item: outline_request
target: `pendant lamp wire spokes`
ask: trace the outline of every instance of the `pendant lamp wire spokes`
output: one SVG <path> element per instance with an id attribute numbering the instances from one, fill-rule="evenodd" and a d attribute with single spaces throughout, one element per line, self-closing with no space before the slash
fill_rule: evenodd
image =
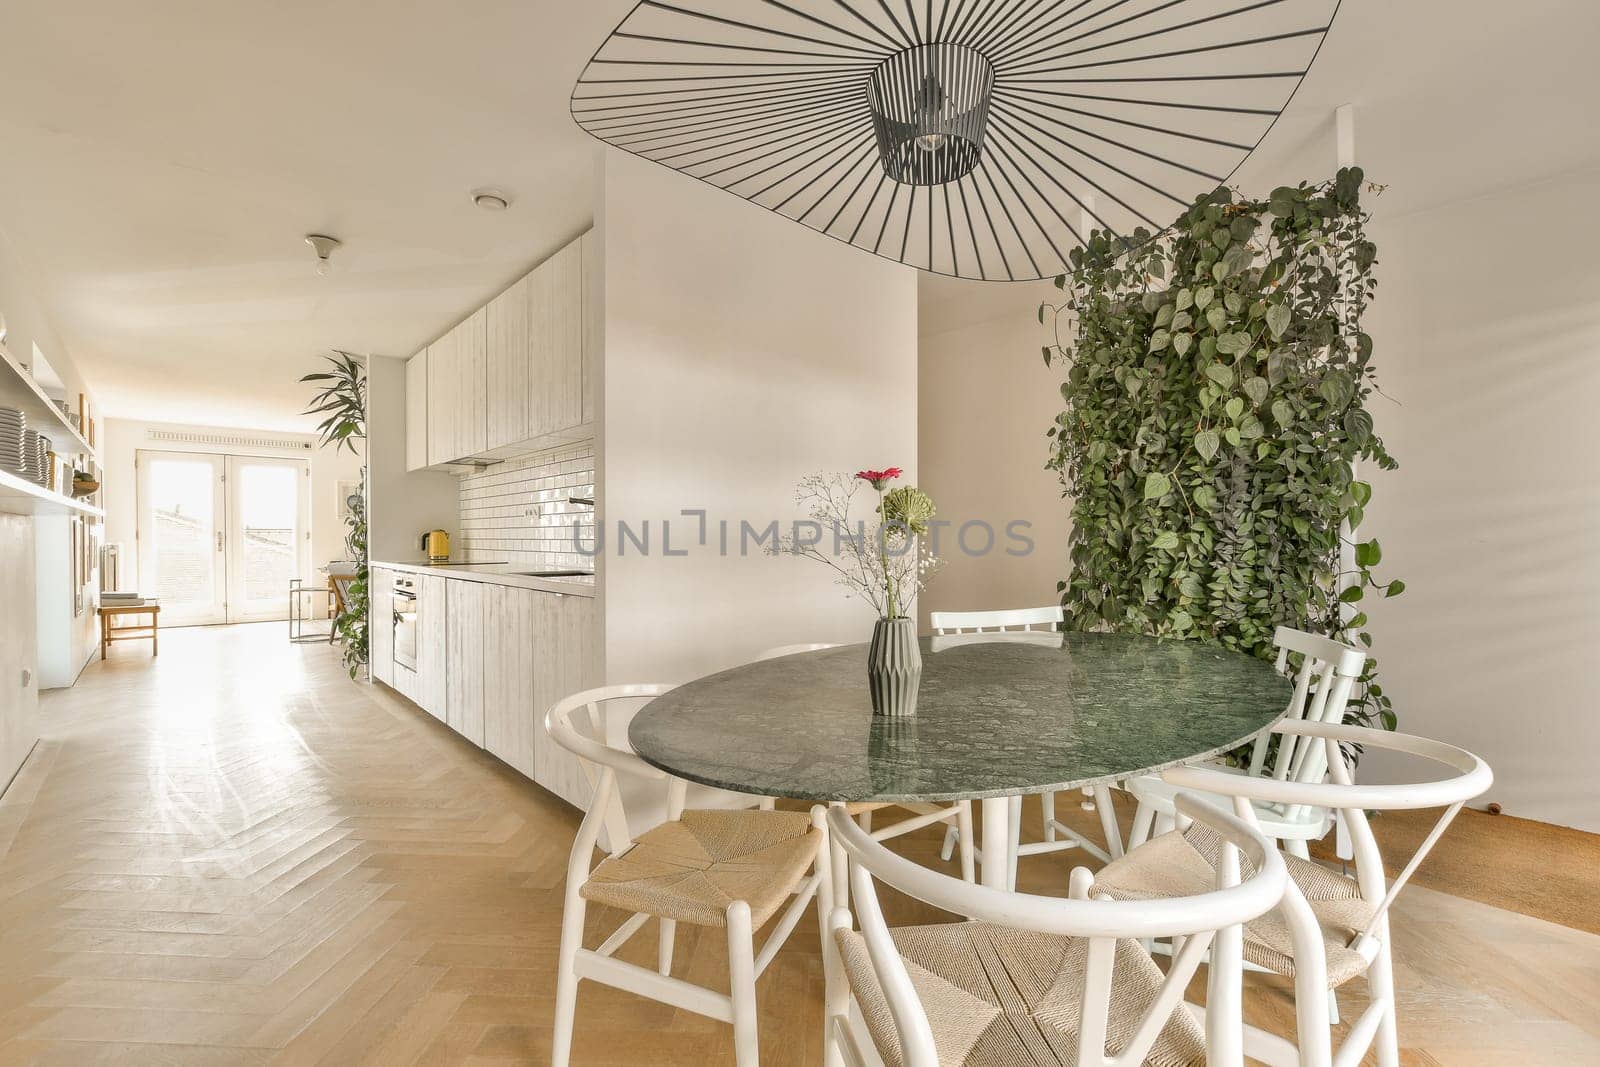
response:
<path id="1" fill-rule="evenodd" d="M 719 187 L 855 247 L 936 273 L 987 280 L 1028 280 L 1068 272 L 1070 253 L 1095 229 L 1122 236 L 1155 231 L 1176 212 L 1229 178 L 1274 124 L 1307 72 L 1338 10 L 1336 0 L 665 0 L 641 0 L 598 49 L 575 85 L 570 108 L 577 123 L 602 141 Z"/>

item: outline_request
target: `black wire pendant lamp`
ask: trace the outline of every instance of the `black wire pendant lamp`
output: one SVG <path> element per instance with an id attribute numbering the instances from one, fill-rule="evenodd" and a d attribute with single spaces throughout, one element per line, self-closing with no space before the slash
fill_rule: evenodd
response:
<path id="1" fill-rule="evenodd" d="M 1337 10 L 1336 0 L 723 0 L 641 0 L 598 49 L 575 85 L 571 109 L 581 127 L 609 144 L 707 182 L 837 239 L 934 273 L 986 280 L 1029 280 L 1066 273 L 1069 253 L 1095 228 L 1122 235 L 1160 228 L 1194 199 L 1227 180 L 1272 127 L 1310 67 Z"/>

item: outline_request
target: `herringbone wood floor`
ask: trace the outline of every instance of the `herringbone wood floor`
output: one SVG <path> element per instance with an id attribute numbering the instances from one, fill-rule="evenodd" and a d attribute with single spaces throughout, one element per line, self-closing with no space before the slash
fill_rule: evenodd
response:
<path id="1" fill-rule="evenodd" d="M 578 814 L 396 699 L 342 678 L 334 649 L 287 645 L 281 625 L 171 631 L 155 663 L 138 644 L 114 648 L 110 661 L 92 665 L 75 688 L 45 696 L 45 739 L 0 804 L 0 1063 L 538 1063 L 546 1061 L 564 865 Z M 1405 1058 L 1415 1064 L 1571 1064 L 1600 1061 L 1600 938 L 1420 888 L 1401 899 L 1398 940 Z M 590 1064 L 729 1064 L 726 1026 L 587 983 L 580 992 L 576 1062 Z M 807 919 L 761 982 L 762 1057 L 767 1065 L 817 1064 L 821 977 L 814 920 Z M 679 931 L 678 966 L 690 980 L 722 984 L 722 938 Z M 1281 981 L 1253 979 L 1249 1000 L 1254 1020 L 1286 1030 L 1288 1004 Z M 1057 892 L 1072 861 L 1064 855 L 1024 862 L 1025 888 Z M 933 864 L 939 836 L 932 830 L 907 839 L 904 847 Z M 647 932 L 623 954 L 652 962 L 655 940 Z M 909 902 L 891 902 L 893 920 L 922 918 Z M 594 908 L 597 931 L 616 920 Z"/>

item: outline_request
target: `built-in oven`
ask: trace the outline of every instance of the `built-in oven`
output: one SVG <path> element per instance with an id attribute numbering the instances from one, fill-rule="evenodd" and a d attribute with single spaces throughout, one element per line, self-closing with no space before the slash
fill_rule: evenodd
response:
<path id="1" fill-rule="evenodd" d="M 393 651 L 395 663 L 411 670 L 416 671 L 417 609 L 416 579 L 402 575 L 395 575 L 391 597 L 391 607 L 393 634 Z"/>

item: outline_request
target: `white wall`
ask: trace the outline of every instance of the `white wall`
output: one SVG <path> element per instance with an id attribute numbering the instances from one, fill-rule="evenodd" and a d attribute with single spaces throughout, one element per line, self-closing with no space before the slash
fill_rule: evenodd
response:
<path id="1" fill-rule="evenodd" d="M 1386 572 L 1407 582 L 1405 595 L 1371 605 L 1376 655 L 1404 730 L 1440 737 L 1474 750 L 1494 767 L 1497 783 L 1488 796 L 1514 815 L 1599 831 L 1600 708 L 1592 665 L 1600 641 L 1600 264 L 1594 257 L 1600 233 L 1593 206 L 1600 197 L 1600 173 L 1587 173 L 1390 220 L 1374 228 L 1380 284 L 1371 323 L 1384 398 L 1372 401 L 1377 425 L 1401 467 L 1373 475 L 1374 496 L 1363 532 L 1381 539 Z M 1375 775 L 1392 769 L 1373 761 Z"/>
<path id="2" fill-rule="evenodd" d="M 982 321 L 962 321 L 946 298 L 960 284 L 944 280 L 923 283 L 924 308 L 919 340 L 919 447 L 923 487 L 934 496 L 939 517 L 954 524 L 943 533 L 940 553 L 945 562 L 922 598 L 923 622 L 930 610 L 975 610 L 1052 605 L 1060 601 L 1055 584 L 1069 573 L 1067 542 L 1071 526 L 1056 474 L 1044 468 L 1049 452 L 1046 432 L 1061 410 L 1059 367 L 1046 367 L 1039 349 L 1046 339 L 1035 314 L 1041 300 L 1058 301 L 1060 294 L 1052 285 L 973 283 Z M 995 532 L 994 546 L 985 553 L 983 527 L 972 527 L 962 548 L 961 525 L 980 521 Z M 1007 525 L 1015 521 L 1028 523 L 1018 531 L 1031 542 L 1031 549 L 1006 534 Z"/>
<path id="3" fill-rule="evenodd" d="M 310 519 L 312 535 L 308 579 L 330 560 L 343 559 L 344 525 L 339 516 L 337 487 L 340 481 L 358 481 L 362 458 L 348 451 L 317 447 L 315 435 L 211 427 L 206 425 L 161 423 L 127 419 L 109 419 L 100 451 L 104 472 L 102 497 L 106 511 L 106 542 L 124 545 L 124 573 L 121 584 L 130 590 L 138 588 L 137 493 L 135 454 L 139 451 L 180 451 L 284 457 L 311 461 Z M 296 443 L 296 447 L 278 448 L 219 444 L 152 441 L 146 436 L 150 429 L 207 434 L 241 435 Z M 312 448 L 298 447 L 309 442 Z"/>
<path id="4" fill-rule="evenodd" d="M 598 498 L 609 538 L 602 572 L 608 681 L 681 681 L 746 660 L 767 646 L 794 642 L 867 640 L 872 611 L 836 588 L 824 566 L 804 559 L 717 555 L 716 521 L 729 519 L 736 551 L 739 520 L 795 519 L 794 486 L 804 474 L 896 465 L 917 475 L 916 280 L 911 269 L 876 259 L 722 192 L 619 152 L 606 151 L 599 225 L 605 263 L 602 463 Z M 636 528 L 650 520 L 653 555 L 619 554 L 613 537 L 619 518 Z M 707 548 L 695 545 L 696 520 L 679 516 L 683 508 L 705 508 L 713 525 Z M 660 555 L 661 519 L 672 519 L 674 547 L 694 545 L 686 557 Z"/>

